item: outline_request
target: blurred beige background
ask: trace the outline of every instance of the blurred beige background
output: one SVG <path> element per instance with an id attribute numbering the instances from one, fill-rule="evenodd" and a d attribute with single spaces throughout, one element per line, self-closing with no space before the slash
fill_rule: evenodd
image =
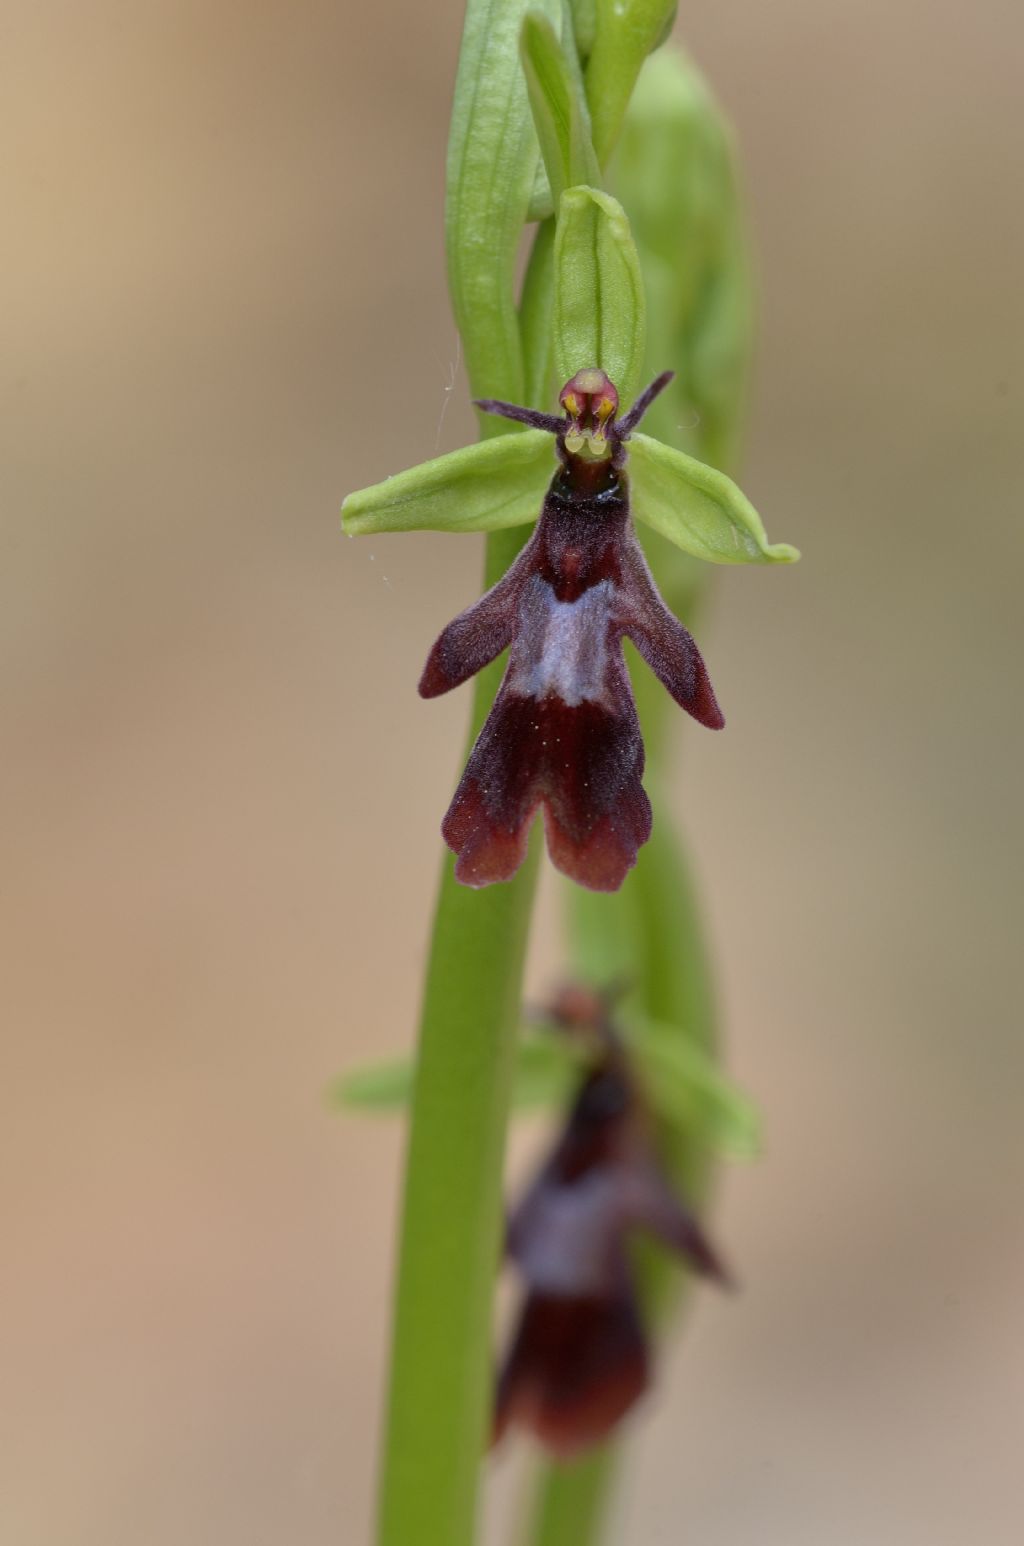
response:
<path id="1" fill-rule="evenodd" d="M 337 530 L 341 495 L 473 433 L 444 291 L 440 214 L 446 121 L 461 3 L 9 2 L 0 11 L 2 844 L 0 1538 L 14 1546 L 360 1546 L 367 1541 L 401 1130 L 327 1114 L 322 1090 L 338 1068 L 410 1044 L 443 809 L 455 775 L 467 699 L 420 704 L 413 688 L 432 635 L 479 587 L 476 541 L 432 536 L 348 543 Z M 696 2 L 679 27 L 735 118 L 743 147 L 762 291 L 761 339 L 744 482 L 776 536 L 805 549 L 798 571 L 723 573 L 702 641 L 731 724 L 725 738 L 691 738 L 677 806 L 694 843 L 714 925 L 733 1071 L 764 1104 L 766 1158 L 726 1178 L 716 1227 L 746 1290 L 727 1304 L 706 1295 L 666 1370 L 621 1509 L 622 1546 L 1011 1546 L 1022 1530 L 1024 1062 L 1020 1034 L 1020 424 L 1022 383 L 1021 10 L 1007 1 Z M 558 965 L 550 911 L 530 971 L 536 991 Z"/>

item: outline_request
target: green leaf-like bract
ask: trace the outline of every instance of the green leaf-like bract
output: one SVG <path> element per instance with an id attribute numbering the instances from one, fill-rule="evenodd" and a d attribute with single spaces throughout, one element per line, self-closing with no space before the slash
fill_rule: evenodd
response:
<path id="1" fill-rule="evenodd" d="M 450 532 L 494 531 L 528 523 L 538 518 L 544 490 L 554 470 L 553 440 L 545 431 L 530 429 L 467 446 L 395 475 L 378 484 L 348 495 L 342 506 L 343 528 L 350 536 L 427 529 Z"/>
<path id="2" fill-rule="evenodd" d="M 579 79 L 575 78 L 566 54 L 551 24 L 541 16 L 529 11 L 524 19 L 520 41 L 520 50 L 532 114 L 553 200 L 556 204 L 567 188 L 581 184 L 600 185 L 600 173 L 590 134 L 589 118 Z"/>
<path id="3" fill-rule="evenodd" d="M 671 24 L 676 7 L 675 0 L 596 0 L 594 38 L 586 69 L 586 88 L 593 124 L 593 140 L 600 164 L 604 165 L 617 138 L 636 79 L 646 57 L 664 38 Z"/>
<path id="4" fill-rule="evenodd" d="M 646 1098 L 661 1121 L 690 1140 L 698 1133 L 711 1149 L 743 1160 L 758 1154 L 760 1143 L 757 1116 L 753 1104 L 720 1073 L 711 1058 L 675 1027 L 631 1017 L 624 1035 Z M 583 1053 L 570 1041 L 555 1033 L 527 1029 L 518 1041 L 511 1104 L 517 1112 L 566 1108 L 588 1064 Z M 411 1098 L 415 1076 L 415 1062 L 407 1057 L 367 1066 L 341 1076 L 327 1092 L 333 1106 L 385 1114 L 405 1109 Z"/>
<path id="5" fill-rule="evenodd" d="M 638 1021 L 631 1036 L 631 1050 L 644 1075 L 646 1092 L 660 1118 L 689 1142 L 698 1134 L 714 1150 L 740 1160 L 757 1156 L 761 1147 L 759 1119 L 755 1105 L 722 1074 L 711 1056 L 686 1036 L 678 1026 L 652 1021 Z"/>
<path id="6" fill-rule="evenodd" d="M 567 1102 L 583 1065 L 579 1053 L 566 1039 L 527 1030 L 518 1041 L 511 1103 L 517 1111 L 527 1111 L 561 1106 Z M 410 1100 L 415 1076 L 415 1064 L 412 1059 L 401 1058 L 390 1062 L 371 1065 L 342 1076 L 330 1087 L 329 1096 L 332 1104 L 373 1112 L 402 1110 Z"/>
<path id="7" fill-rule="evenodd" d="M 759 514 L 729 477 L 681 452 L 638 432 L 629 439 L 629 471 L 632 514 L 693 556 L 717 563 L 790 563 L 799 557 L 798 550 L 787 544 L 770 544 Z"/>
<path id="8" fill-rule="evenodd" d="M 665 46 L 650 57 L 641 72 L 616 151 L 614 188 L 629 216 L 645 279 L 649 321 L 645 376 L 653 376 L 670 363 L 677 376 L 645 418 L 645 432 L 727 471 L 733 465 L 751 343 L 753 303 L 731 128 L 708 85 L 693 63 L 675 47 Z"/>
<path id="9" fill-rule="evenodd" d="M 559 29 L 565 24 L 562 0 L 472 0 L 468 5 L 457 74 L 447 155 L 446 241 L 450 293 L 471 382 L 477 394 L 522 397 L 523 363 L 514 296 L 517 253 L 538 166 L 537 143 L 518 51 L 519 30 L 528 7 L 545 15 Z M 489 424 L 484 433 L 497 434 L 501 426 Z"/>
<path id="10" fill-rule="evenodd" d="M 618 200 L 592 187 L 580 186 L 567 190 L 561 197 L 555 240 L 554 354 L 559 381 L 569 380 L 580 368 L 601 367 L 616 385 L 623 403 L 629 403 L 637 393 L 644 350 L 645 304 L 643 280 L 628 220 Z"/>
<path id="11" fill-rule="evenodd" d="M 592 50 L 596 33 L 596 0 L 570 0 L 572 18 L 576 44 L 580 58 L 585 61 Z"/>

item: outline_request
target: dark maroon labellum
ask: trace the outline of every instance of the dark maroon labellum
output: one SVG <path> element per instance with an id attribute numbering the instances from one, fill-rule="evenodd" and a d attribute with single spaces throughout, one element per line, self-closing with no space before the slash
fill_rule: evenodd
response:
<path id="1" fill-rule="evenodd" d="M 724 1283 L 729 1280 L 696 1219 L 675 1194 L 659 1162 L 624 1051 L 611 1026 L 607 1003 L 600 1002 L 588 1028 L 573 1015 L 571 1034 L 589 1030 L 595 1041 L 591 1071 L 585 1076 L 563 1130 L 534 1183 L 510 1218 L 506 1247 L 527 1288 L 517 1324 L 499 1377 L 495 1413 L 495 1440 L 514 1422 L 526 1427 L 552 1452 L 564 1458 L 602 1441 L 645 1391 L 650 1379 L 650 1356 L 627 1248 L 632 1231 L 644 1230 L 686 1259 L 694 1270 Z"/>
<path id="2" fill-rule="evenodd" d="M 561 393 L 566 419 L 495 401 L 478 406 L 554 433 L 561 465 L 551 482 L 536 529 L 512 567 L 494 588 L 445 628 L 430 653 L 418 690 L 432 698 L 459 685 L 509 647 L 506 674 L 442 825 L 444 838 L 457 855 L 456 877 L 472 887 L 510 879 L 523 861 L 532 816 L 542 808 L 550 855 L 557 868 L 591 890 L 618 889 L 651 831 L 651 806 L 641 784 L 645 750 L 621 645 L 627 636 L 676 701 L 701 723 L 715 730 L 724 724 L 700 653 L 691 636 L 666 607 L 654 582 L 630 521 L 625 442 L 649 403 L 672 376 L 660 376 L 623 418 L 613 420 L 618 394 L 601 371 L 580 371 Z"/>

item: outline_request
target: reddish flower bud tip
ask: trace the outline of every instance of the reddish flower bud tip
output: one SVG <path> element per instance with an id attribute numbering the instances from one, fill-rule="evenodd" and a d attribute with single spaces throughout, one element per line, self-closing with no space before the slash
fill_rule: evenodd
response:
<path id="1" fill-rule="evenodd" d="M 548 1018 L 568 1030 L 585 1029 L 600 1029 L 607 1020 L 609 1008 L 607 995 L 586 985 L 577 983 L 567 983 L 558 989 L 548 1012 Z"/>

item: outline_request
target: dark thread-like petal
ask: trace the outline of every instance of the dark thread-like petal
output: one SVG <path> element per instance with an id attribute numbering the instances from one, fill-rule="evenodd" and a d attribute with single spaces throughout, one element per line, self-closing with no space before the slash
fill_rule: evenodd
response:
<path id="1" fill-rule="evenodd" d="M 474 406 L 484 412 L 503 417 L 559 436 L 564 430 L 566 422 L 562 418 L 501 400 L 483 399 L 474 401 Z"/>
<path id="2" fill-rule="evenodd" d="M 639 422 L 657 396 L 665 389 L 674 378 L 674 371 L 664 371 L 637 398 L 628 412 L 616 421 L 613 426 L 613 433 L 618 440 L 626 439 Z"/>

